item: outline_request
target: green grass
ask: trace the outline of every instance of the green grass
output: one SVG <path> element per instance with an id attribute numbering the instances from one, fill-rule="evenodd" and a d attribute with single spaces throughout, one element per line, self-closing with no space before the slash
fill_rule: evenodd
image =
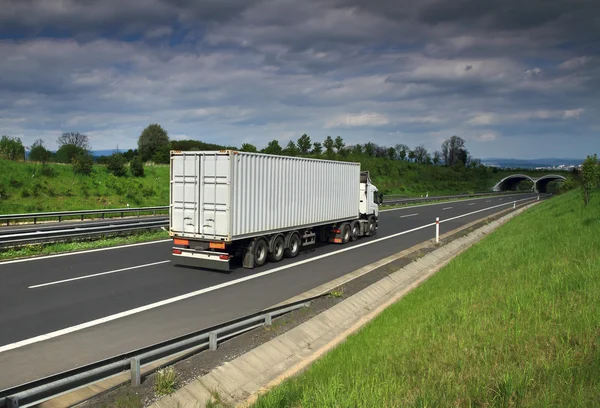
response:
<path id="1" fill-rule="evenodd" d="M 161 231 L 150 231 L 137 233 L 126 236 L 109 237 L 97 240 L 73 242 L 44 244 L 36 244 L 30 245 L 16 249 L 8 249 L 4 251 L 0 251 L 0 260 L 7 260 L 34 256 L 47 255 L 110 247 L 137 243 L 154 241 L 169 238 L 168 232 L 160 230 Z"/>
<path id="2" fill-rule="evenodd" d="M 95 165 L 93 172 L 90 176 L 73 174 L 72 165 L 48 164 L 47 168 L 51 173 L 43 169 L 42 165 L 30 162 L 15 162 L 0 159 L 0 210 L 1 214 L 111 208 L 122 208 L 128 204 L 132 207 L 168 205 L 169 199 L 169 167 L 164 165 L 146 166 L 144 177 L 137 178 L 131 176 L 116 177 L 109 173 L 105 166 Z"/>
<path id="3" fill-rule="evenodd" d="M 576 190 L 538 205 L 512 220 L 461 255 L 419 287 L 385 311 L 360 331 L 297 377 L 290 379 L 260 398 L 254 407 L 454 407 L 552 407 L 597 406 L 600 400 L 600 228 L 600 196 L 596 196 L 586 209 L 582 204 L 580 192 Z"/>
<path id="4" fill-rule="evenodd" d="M 169 205 L 169 166 L 163 165 L 145 166 L 145 177 L 135 178 L 130 175 L 123 177 L 116 177 L 109 173 L 104 165 L 94 165 L 93 173 L 88 176 L 73 173 L 71 165 L 57 164 L 49 164 L 45 167 L 37 163 L 0 160 L 0 210 L 1 214 L 112 208 L 123 208 L 128 204 L 132 207 Z M 399 194 L 403 196 L 418 197 L 427 193 L 432 196 L 488 191 L 497 181 L 512 173 L 489 168 L 465 169 L 455 169 L 439 166 L 430 166 L 386 159 L 360 156 L 351 156 L 343 159 L 361 162 L 361 169 L 370 171 L 375 184 L 386 194 Z M 540 175 L 534 171 L 529 173 Z"/>

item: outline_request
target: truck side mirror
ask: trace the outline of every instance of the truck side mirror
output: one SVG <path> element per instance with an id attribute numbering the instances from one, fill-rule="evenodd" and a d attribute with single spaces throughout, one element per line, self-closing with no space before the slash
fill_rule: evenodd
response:
<path id="1" fill-rule="evenodd" d="M 381 193 L 379 193 L 379 198 L 378 202 L 380 206 L 381 205 L 383 204 L 383 194 Z"/>

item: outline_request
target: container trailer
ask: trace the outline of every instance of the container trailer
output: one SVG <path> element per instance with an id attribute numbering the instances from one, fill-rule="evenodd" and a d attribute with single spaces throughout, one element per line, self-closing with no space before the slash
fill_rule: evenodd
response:
<path id="1" fill-rule="evenodd" d="M 368 172 L 361 172 L 359 163 L 273 155 L 226 150 L 222 151 L 172 151 L 170 155 L 170 220 L 169 233 L 173 240 L 172 259 L 173 264 L 220 270 L 231 270 L 237 259 L 246 268 L 254 268 L 264 264 L 298 256 L 302 247 L 314 244 L 318 241 L 345 244 L 362 236 L 373 236 L 378 228 L 379 212 L 382 196 L 371 182 Z"/>

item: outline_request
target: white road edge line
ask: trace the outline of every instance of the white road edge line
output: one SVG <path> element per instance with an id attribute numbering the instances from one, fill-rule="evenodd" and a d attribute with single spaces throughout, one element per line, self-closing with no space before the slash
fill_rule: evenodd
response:
<path id="1" fill-rule="evenodd" d="M 417 216 L 418 214 L 419 213 L 415 213 L 413 214 L 409 214 L 400 216 L 400 218 L 403 218 Z"/>
<path id="2" fill-rule="evenodd" d="M 59 284 L 68 282 L 100 276 L 110 274 L 131 270 L 136 269 L 152 266 L 158 265 L 170 262 L 170 260 L 164 260 L 166 261 L 161 261 L 147 264 L 130 267 L 104 272 L 72 278 L 56 281 L 35 285 L 27 287 L 31 289 L 37 288 Z"/>
<path id="3" fill-rule="evenodd" d="M 193 297 L 257 278 L 275 273 L 301 265 L 312 262 L 358 248 L 376 243 L 420 230 L 426 228 L 436 226 L 435 221 L 428 224 L 408 230 L 355 245 L 290 264 L 268 270 L 199 290 L 132 309 L 84 323 L 6 345 L 0 347 L 0 353 L 74 332 L 146 311 Z M 440 222 L 441 223 L 464 217 L 484 211 L 512 204 L 512 202 L 497 205 L 457 216 Z M 529 198 L 523 199 L 516 201 L 534 200 L 534 196 Z"/>
<path id="4" fill-rule="evenodd" d="M 162 240 L 152 241 L 125 245 L 94 249 L 72 252 L 55 254 L 51 255 L 33 257 L 6 261 L 0 262 L 0 266 L 10 264 L 33 261 L 48 259 L 67 256 L 79 255 L 110 250 L 121 249 L 154 244 L 167 242 L 171 242 L 171 239 L 164 239 Z"/>

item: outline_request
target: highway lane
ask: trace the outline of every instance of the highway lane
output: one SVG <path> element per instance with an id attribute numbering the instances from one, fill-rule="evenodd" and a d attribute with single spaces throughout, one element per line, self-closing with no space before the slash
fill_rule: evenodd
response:
<path id="1" fill-rule="evenodd" d="M 21 367 L 22 377 L 0 378 L 0 389 L 6 382 L 47 374 L 58 366 L 62 369 L 161 340 L 218 323 L 277 303 L 389 255 L 433 237 L 433 227 L 386 239 L 395 234 L 434 222 L 437 215 L 443 220 L 512 201 L 507 197 L 470 200 L 432 205 L 409 207 L 383 213 L 379 233 L 374 237 L 360 240 L 348 246 L 354 248 L 341 254 L 326 256 L 347 247 L 331 244 L 308 250 L 295 259 L 253 270 L 240 269 L 228 274 L 177 267 L 166 263 L 30 289 L 31 286 L 163 261 L 167 258 L 171 243 L 162 243 L 25 262 L 0 265 L 0 274 L 3 284 L 0 290 L 0 326 L 11 330 L 0 330 L 0 346 L 93 320 L 180 295 L 276 270 L 277 272 L 216 290 L 106 323 L 94 330 L 102 332 L 102 343 L 94 336 L 88 338 L 95 346 L 81 355 L 73 354 L 67 345 L 74 337 L 89 336 L 90 332 L 57 337 L 48 344 L 38 343 L 0 353 L 0 365 Z M 508 207 L 508 204 L 441 224 L 441 233 Z M 37 355 L 48 360 L 50 351 L 53 363 L 44 370 L 22 364 L 44 350 L 46 354 Z M 513 198 L 523 200 L 523 194 Z M 280 270 L 302 262 L 306 263 Z M 365 243 L 379 241 L 371 245 Z"/>

